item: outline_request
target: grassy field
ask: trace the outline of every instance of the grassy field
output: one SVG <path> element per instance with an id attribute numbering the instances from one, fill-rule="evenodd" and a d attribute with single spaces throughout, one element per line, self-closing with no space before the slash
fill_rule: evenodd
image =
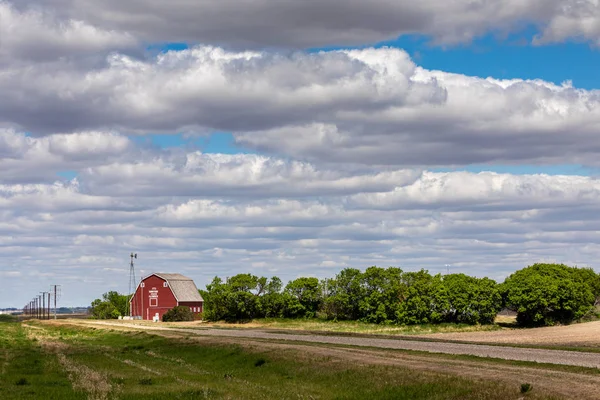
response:
<path id="1" fill-rule="evenodd" d="M 411 335 L 435 333 L 466 332 L 492 331 L 503 329 L 499 324 L 487 325 L 478 325 L 456 324 L 451 323 L 445 324 L 403 325 L 389 325 L 375 324 L 353 321 L 331 321 L 315 319 L 288 319 L 274 318 L 272 319 L 258 319 L 245 323 L 225 323 L 223 322 L 207 324 L 215 327 L 224 328 L 232 327 L 239 328 L 254 328 L 279 329 L 347 333 L 375 334 L 398 335 Z M 508 323 L 503 320 L 503 325 Z"/>
<path id="2" fill-rule="evenodd" d="M 308 355 L 300 351 L 291 349 L 254 349 L 230 343 L 202 342 L 184 338 L 165 338 L 141 332 L 125 332 L 35 323 L 0 322 L 0 391 L 2 399 L 193 399 L 212 398 L 239 399 L 508 399 L 521 397 L 519 382 L 509 385 L 492 381 L 462 378 L 455 376 L 394 366 L 378 365 L 363 366 L 339 361 L 329 356 Z M 535 399 L 550 399 L 534 391 L 526 396 Z"/>

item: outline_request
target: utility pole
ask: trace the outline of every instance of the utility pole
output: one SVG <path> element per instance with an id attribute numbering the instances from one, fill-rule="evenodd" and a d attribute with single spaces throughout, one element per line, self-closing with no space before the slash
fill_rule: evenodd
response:
<path id="1" fill-rule="evenodd" d="M 48 301 L 47 305 L 48 303 L 47 312 L 47 317 L 46 319 L 50 320 L 50 303 L 51 293 L 49 292 L 47 292 Z"/>
<path id="2" fill-rule="evenodd" d="M 60 294 L 59 289 L 60 285 L 52 285 L 51 287 L 53 291 L 54 303 L 54 318 L 56 321 L 57 317 L 57 299 Z"/>
<path id="3" fill-rule="evenodd" d="M 42 303 L 42 307 L 41 312 L 40 319 L 45 319 L 46 309 L 46 292 L 39 292 L 41 293 Z"/>

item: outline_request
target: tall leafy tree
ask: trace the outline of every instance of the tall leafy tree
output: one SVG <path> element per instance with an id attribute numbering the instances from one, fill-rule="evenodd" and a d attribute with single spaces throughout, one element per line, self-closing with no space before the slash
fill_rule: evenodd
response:
<path id="1" fill-rule="evenodd" d="M 359 310 L 362 320 L 366 322 L 377 323 L 391 323 L 395 321 L 397 317 L 397 311 L 399 311 L 402 298 L 407 289 L 402 279 L 402 270 L 398 268 L 390 268 L 386 269 L 373 266 L 368 268 L 361 276 L 362 295 L 359 301 Z"/>
<path id="2" fill-rule="evenodd" d="M 325 293 L 323 301 L 323 310 L 325 315 L 330 319 L 349 320 L 357 320 L 361 318 L 360 301 L 363 297 L 362 274 L 360 270 L 353 268 L 346 268 L 336 275 L 335 279 L 331 279 L 325 280 L 322 284 Z"/>
<path id="3" fill-rule="evenodd" d="M 441 275 L 432 276 L 425 270 L 421 270 L 417 272 L 407 272 L 403 274 L 403 281 L 406 286 L 406 290 L 401 303 L 396 313 L 398 323 L 405 324 L 415 324 L 438 323 L 443 321 L 449 307 L 447 293 L 442 281 Z"/>
<path id="4" fill-rule="evenodd" d="M 552 325 L 556 323 L 569 323 L 582 317 L 592 309 L 596 300 L 594 293 L 594 285 L 589 284 L 585 277 L 590 273 L 561 264 L 546 264 L 538 263 L 515 272 L 506 279 L 502 288 L 506 305 L 517 312 L 517 322 L 522 325 Z"/>
<path id="5" fill-rule="evenodd" d="M 298 310 L 292 314 L 307 317 L 314 317 L 320 306 L 322 301 L 322 295 L 319 280 L 313 277 L 302 277 L 289 282 L 286 286 L 284 292 L 286 296 L 286 307 L 293 307 Z"/>
<path id="6" fill-rule="evenodd" d="M 452 322 L 474 324 L 492 324 L 502 305 L 502 298 L 496 282 L 487 278 L 480 279 L 462 274 L 451 274 L 443 277 L 443 283 L 446 289 L 449 307 L 447 311 L 446 318 L 447 322 Z"/>
<path id="7" fill-rule="evenodd" d="M 91 304 L 91 313 L 94 318 L 101 319 L 116 319 L 120 316 L 124 316 L 127 314 L 128 296 L 120 294 L 115 291 L 110 291 L 103 294 L 101 299 L 95 299 Z"/>

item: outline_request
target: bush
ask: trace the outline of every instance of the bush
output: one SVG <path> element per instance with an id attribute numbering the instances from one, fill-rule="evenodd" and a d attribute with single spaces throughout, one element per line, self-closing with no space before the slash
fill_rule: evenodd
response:
<path id="1" fill-rule="evenodd" d="M 519 325 L 528 326 L 535 326 L 552 325 L 556 323 L 569 323 L 581 318 L 593 309 L 596 298 L 595 293 L 595 288 L 591 286 L 587 271 L 561 264 L 535 264 L 518 271 L 509 276 L 502 286 L 503 297 L 507 307 L 517 312 L 517 321 Z"/>
<path id="2" fill-rule="evenodd" d="M 259 358 L 259 360 L 258 358 L 254 364 L 256 367 L 260 367 L 264 365 L 266 362 L 267 361 L 263 358 Z"/>
<path id="3" fill-rule="evenodd" d="M 532 385 L 528 383 L 525 383 L 521 384 L 521 393 L 527 393 L 531 391 L 532 389 Z"/>
<path id="4" fill-rule="evenodd" d="M 502 305 L 502 298 L 499 292 L 497 283 L 491 279 L 470 277 L 464 274 L 451 274 L 443 277 L 443 282 L 446 289 L 449 303 L 449 308 L 446 314 L 446 319 L 448 322 L 472 324 L 492 324 Z"/>
<path id="5" fill-rule="evenodd" d="M 167 322 L 190 321 L 194 321 L 194 316 L 192 312 L 189 307 L 185 306 L 176 306 L 165 313 L 162 318 L 162 322 Z"/>

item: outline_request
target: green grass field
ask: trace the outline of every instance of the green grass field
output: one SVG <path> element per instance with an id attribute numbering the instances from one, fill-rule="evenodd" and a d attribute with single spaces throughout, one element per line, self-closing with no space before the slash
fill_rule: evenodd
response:
<path id="1" fill-rule="evenodd" d="M 124 332 L 33 323 L 0 322 L 0 398 L 5 399 L 261 399 L 514 399 L 521 397 L 517 383 L 510 386 L 494 382 L 459 378 L 455 376 L 382 365 L 361 366 L 335 360 L 328 356 L 309 356 L 298 350 L 290 349 L 257 350 L 238 345 L 179 338 L 165 338 L 141 332 Z M 546 398 L 534 392 L 527 398 Z"/>

